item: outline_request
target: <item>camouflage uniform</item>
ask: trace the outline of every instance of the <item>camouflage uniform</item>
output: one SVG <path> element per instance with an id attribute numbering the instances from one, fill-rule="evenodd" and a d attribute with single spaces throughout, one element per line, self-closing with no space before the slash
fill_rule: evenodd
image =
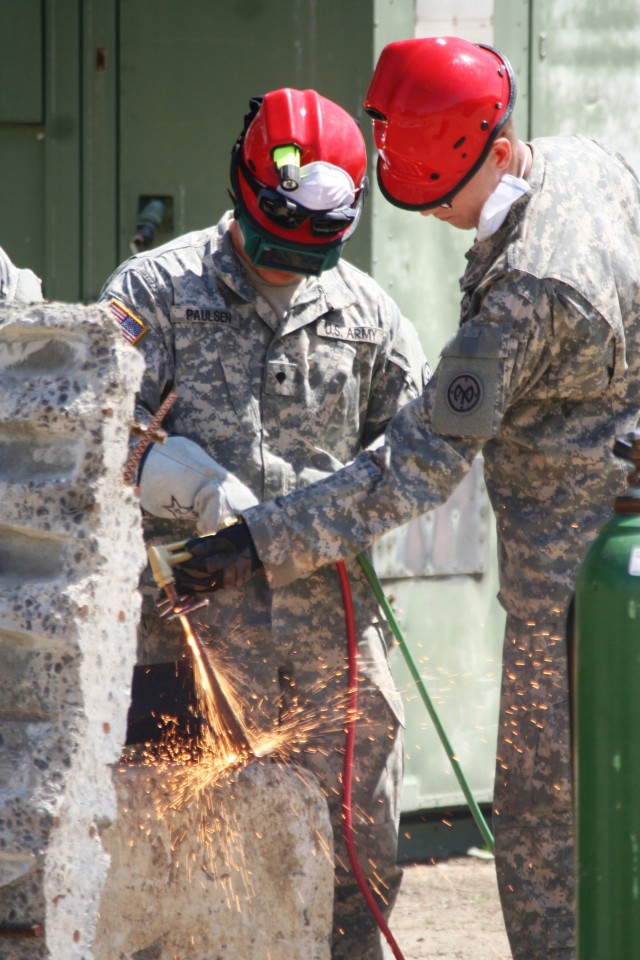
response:
<path id="1" fill-rule="evenodd" d="M 146 423 L 170 388 L 179 394 L 166 423 L 170 432 L 195 441 L 244 483 L 261 500 L 295 490 L 338 469 L 379 436 L 400 406 L 420 395 L 425 364 L 416 332 L 374 281 L 344 261 L 318 278 L 305 278 L 281 324 L 251 283 L 231 245 L 227 214 L 215 228 L 188 235 L 126 262 L 106 284 L 100 299 L 115 301 L 131 337 L 145 357 L 146 370 L 138 402 L 138 418 Z M 372 960 L 383 955 L 378 932 L 350 871 L 342 839 L 340 806 L 343 754 L 346 635 L 344 609 L 337 570 L 330 567 L 284 589 L 271 591 L 262 577 L 216 596 L 205 614 L 204 633 L 216 651 L 216 659 L 229 664 L 244 686 L 245 700 L 254 705 L 253 723 L 263 727 L 278 722 L 279 712 L 293 704 L 303 705 L 306 717 L 318 717 L 319 728 L 295 760 L 316 774 L 329 802 L 334 830 L 337 881 L 333 956 Z M 360 858 L 367 875 L 374 869 L 389 910 L 399 889 L 401 872 L 395 865 L 402 765 L 402 703 L 391 677 L 386 654 L 387 630 L 358 563 L 348 565 L 357 621 L 360 672 L 359 701 L 365 717 L 358 727 L 353 788 L 353 814 Z M 179 628 L 158 620 L 151 597 L 145 602 L 139 647 L 140 663 L 177 660 L 183 641 Z M 146 537 L 170 541 L 194 534 L 194 516 L 180 516 L 176 507 L 176 523 L 145 517 Z"/>
<path id="2" fill-rule="evenodd" d="M 529 192 L 514 203 L 504 224 L 494 235 L 472 246 L 461 285 L 463 293 L 460 330 L 444 349 L 437 369 L 422 396 L 394 417 L 382 448 L 359 455 L 353 464 L 309 490 L 244 512 L 271 583 L 278 586 L 341 557 L 351 557 L 387 530 L 439 504 L 449 495 L 480 450 L 499 535 L 500 599 L 507 612 L 495 798 L 496 861 L 505 920 L 516 960 L 566 960 L 573 955 L 573 853 L 565 624 L 577 568 L 587 546 L 611 511 L 612 500 L 624 484 L 624 470 L 611 453 L 614 436 L 635 427 L 640 406 L 640 190 L 636 177 L 619 156 L 585 137 L 534 140 Z"/>

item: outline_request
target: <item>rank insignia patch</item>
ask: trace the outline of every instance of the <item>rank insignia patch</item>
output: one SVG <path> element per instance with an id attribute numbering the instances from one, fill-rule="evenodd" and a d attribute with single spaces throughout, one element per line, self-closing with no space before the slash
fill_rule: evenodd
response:
<path id="1" fill-rule="evenodd" d="M 148 330 L 146 324 L 139 318 L 132 313 L 122 304 L 116 299 L 112 299 L 109 303 L 110 309 L 122 331 L 123 335 L 128 342 L 135 345 L 144 335 Z"/>

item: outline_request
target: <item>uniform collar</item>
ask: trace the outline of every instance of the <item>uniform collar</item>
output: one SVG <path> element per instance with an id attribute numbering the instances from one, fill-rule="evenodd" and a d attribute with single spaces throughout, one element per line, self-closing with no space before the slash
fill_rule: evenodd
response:
<path id="1" fill-rule="evenodd" d="M 514 202 L 503 224 L 495 233 L 483 240 L 474 242 L 465 255 L 467 262 L 467 267 L 460 283 L 462 291 L 475 287 L 488 273 L 492 265 L 500 254 L 514 241 L 514 235 L 519 236 L 524 224 L 527 208 L 532 199 L 540 190 L 544 177 L 544 160 L 539 151 L 535 150 L 535 145 L 530 143 L 533 160 L 527 179 L 530 190 Z"/>

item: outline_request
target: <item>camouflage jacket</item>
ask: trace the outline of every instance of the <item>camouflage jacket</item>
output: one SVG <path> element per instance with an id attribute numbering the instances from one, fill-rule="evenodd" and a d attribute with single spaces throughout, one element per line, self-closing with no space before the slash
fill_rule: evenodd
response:
<path id="1" fill-rule="evenodd" d="M 636 425 L 640 403 L 640 185 L 625 161 L 602 145 L 579 136 L 534 140 L 528 193 L 514 203 L 503 226 L 492 236 L 471 246 L 462 285 L 460 330 L 444 347 L 437 370 L 422 395 L 397 414 L 388 428 L 384 447 L 359 455 L 354 463 L 311 489 L 251 509 L 244 513 L 272 584 L 285 583 L 337 558 L 352 556 L 383 533 L 441 503 L 453 491 L 479 450 L 484 454 L 486 483 L 497 519 L 501 600 L 507 611 L 524 619 L 566 607 L 583 551 L 611 511 L 612 498 L 623 488 L 625 471 L 611 453 L 614 437 Z"/>
<path id="2" fill-rule="evenodd" d="M 421 393 L 426 362 L 415 330 L 374 280 L 345 261 L 300 285 L 283 322 L 279 324 L 270 306 L 254 289 L 230 243 L 228 214 L 213 228 L 189 234 L 147 253 L 138 254 L 126 261 L 106 283 L 100 299 L 110 302 L 125 334 L 144 355 L 146 367 L 137 403 L 137 420 L 146 424 L 170 389 L 178 393 L 165 424 L 170 433 L 188 437 L 237 477 L 261 500 L 296 490 L 335 471 L 380 437 L 395 411 Z M 315 581 L 277 592 L 279 631 L 287 631 L 287 606 L 300 621 L 300 607 L 290 598 L 303 595 L 307 604 L 306 631 L 314 633 L 309 604 L 334 604 L 343 619 L 337 576 L 322 572 Z M 175 540 L 195 535 L 194 515 L 186 515 L 173 522 L 145 517 L 147 539 Z M 378 618 L 378 610 L 356 564 L 352 571 L 363 624 Z M 145 660 L 171 658 L 168 650 L 161 654 L 144 652 Z M 344 625 L 338 620 L 336 644 L 344 645 Z"/>

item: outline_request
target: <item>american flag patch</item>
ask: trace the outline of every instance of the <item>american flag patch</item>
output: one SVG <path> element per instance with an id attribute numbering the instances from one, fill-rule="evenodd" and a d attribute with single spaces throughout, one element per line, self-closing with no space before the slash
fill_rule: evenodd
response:
<path id="1" fill-rule="evenodd" d="M 122 304 L 116 299 L 112 299 L 109 303 L 110 309 L 122 331 L 123 335 L 128 342 L 135 345 L 144 335 L 148 330 L 146 324 L 140 319 L 132 313 Z"/>

